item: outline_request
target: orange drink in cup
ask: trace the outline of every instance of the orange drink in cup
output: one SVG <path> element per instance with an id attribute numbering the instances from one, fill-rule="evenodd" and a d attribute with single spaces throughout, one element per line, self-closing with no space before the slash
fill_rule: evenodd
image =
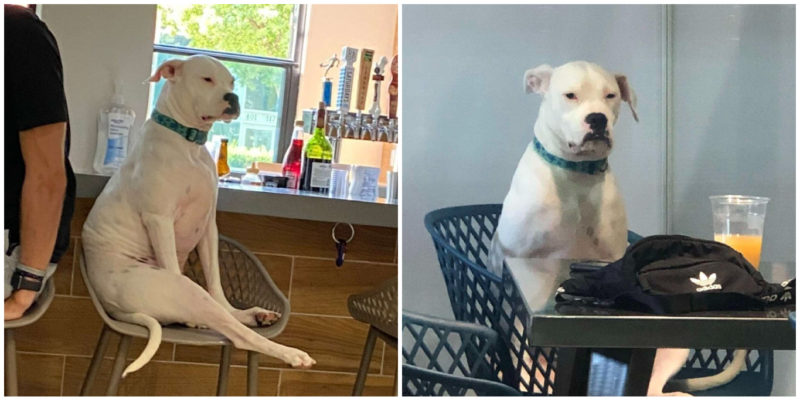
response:
<path id="1" fill-rule="evenodd" d="M 714 240 L 728 245 L 742 254 L 752 266 L 758 270 L 760 259 L 763 234 L 763 230 L 766 208 L 769 198 L 763 197 L 731 195 L 724 195 L 720 196 L 710 196 L 712 207 L 714 231 Z"/>

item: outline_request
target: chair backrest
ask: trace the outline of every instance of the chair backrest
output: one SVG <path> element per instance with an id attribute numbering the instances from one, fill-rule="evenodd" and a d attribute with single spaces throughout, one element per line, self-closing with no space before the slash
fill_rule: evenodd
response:
<path id="1" fill-rule="evenodd" d="M 497 371 L 492 370 L 490 360 L 497 338 L 497 333 L 493 330 L 480 325 L 458 321 L 449 321 L 405 311 L 403 315 L 403 394 L 432 396 L 451 395 L 520 395 L 512 388 L 498 382 Z"/>
<path id="2" fill-rule="evenodd" d="M 398 337 L 397 332 L 398 298 L 397 294 L 398 280 L 396 276 L 385 281 L 375 289 L 362 293 L 352 295 L 348 297 L 348 310 L 351 315 L 355 319 L 362 322 L 368 323 L 388 335 L 394 338 Z"/>
<path id="3" fill-rule="evenodd" d="M 514 284 L 503 284 L 503 277 L 492 274 L 487 268 L 491 240 L 497 225 L 502 208 L 501 203 L 452 207 L 433 211 L 425 215 L 425 225 L 432 237 L 446 285 L 454 315 L 457 320 L 483 325 L 498 331 L 499 342 L 489 360 L 493 370 L 498 372 L 498 378 L 505 384 L 526 393 L 551 393 L 554 389 L 554 383 L 549 378 L 549 371 L 555 366 L 556 350 L 531 346 L 528 340 L 527 329 L 529 317 L 521 296 Z M 546 373 L 537 374 L 544 379 L 538 381 L 536 371 L 538 364 L 531 360 L 546 360 Z"/>
<path id="4" fill-rule="evenodd" d="M 256 306 L 281 313 L 283 316 L 274 324 L 270 326 L 270 330 L 280 332 L 288 322 L 288 316 L 290 312 L 290 303 L 271 278 L 268 272 L 260 260 L 242 244 L 235 240 L 223 235 L 219 235 L 219 262 L 220 278 L 224 294 L 233 307 L 240 309 L 245 309 Z M 205 277 L 196 248 L 190 253 L 184 268 L 184 274 L 201 286 L 206 287 Z"/>
<path id="5" fill-rule="evenodd" d="M 402 368 L 402 392 L 404 396 L 466 396 L 470 395 L 485 396 L 521 396 L 521 393 L 504 384 L 488 380 L 462 377 L 447 374 L 404 364 Z"/>

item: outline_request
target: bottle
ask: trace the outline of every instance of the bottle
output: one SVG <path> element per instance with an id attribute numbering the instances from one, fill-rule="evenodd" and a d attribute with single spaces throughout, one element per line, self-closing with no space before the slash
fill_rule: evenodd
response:
<path id="1" fill-rule="evenodd" d="M 295 127 L 292 136 L 292 141 L 283 158 L 282 175 L 288 178 L 287 183 L 287 188 L 292 189 L 296 189 L 299 187 L 303 154 L 303 132 L 303 121 L 300 120 L 295 122 Z"/>
<path id="2" fill-rule="evenodd" d="M 256 162 L 253 162 L 250 167 L 246 169 L 246 174 L 242 178 L 241 183 L 244 184 L 255 185 L 259 185 L 259 186 L 263 184 L 261 179 L 259 176 L 259 170 L 256 166 Z"/>
<path id="3" fill-rule="evenodd" d="M 106 175 L 111 175 L 123 162 L 127 154 L 129 138 L 136 114 L 132 108 L 124 104 L 124 98 L 122 94 L 122 81 L 115 81 L 114 93 L 109 106 L 101 110 L 98 117 L 98 135 L 96 152 L 93 166 L 96 172 Z"/>
<path id="4" fill-rule="evenodd" d="M 220 148 L 219 153 L 217 164 L 218 177 L 222 178 L 230 173 L 230 168 L 227 161 L 227 150 L 228 138 L 221 138 Z"/>
<path id="5" fill-rule="evenodd" d="M 312 137 L 307 142 L 303 158 L 301 181 L 301 190 L 307 190 L 323 193 L 327 193 L 329 189 L 330 174 L 332 158 L 332 147 L 325 135 L 325 103 L 320 101 L 317 113 L 317 119 Z"/>

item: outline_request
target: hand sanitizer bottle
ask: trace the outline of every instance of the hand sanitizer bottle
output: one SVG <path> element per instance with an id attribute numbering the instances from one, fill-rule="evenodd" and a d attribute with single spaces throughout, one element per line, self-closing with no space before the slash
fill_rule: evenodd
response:
<path id="1" fill-rule="evenodd" d="M 100 111 L 98 121 L 98 135 L 97 146 L 94 163 L 95 172 L 105 175 L 110 175 L 121 165 L 127 154 L 129 137 L 135 118 L 135 113 L 132 108 L 124 104 L 124 98 L 122 94 L 122 81 L 115 81 L 115 88 L 110 105 Z"/>

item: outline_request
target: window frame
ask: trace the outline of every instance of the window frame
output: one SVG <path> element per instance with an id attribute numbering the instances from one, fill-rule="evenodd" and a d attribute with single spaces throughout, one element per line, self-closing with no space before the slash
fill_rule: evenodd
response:
<path id="1" fill-rule="evenodd" d="M 186 56 L 197 55 L 207 55 L 221 60 L 280 68 L 284 69 L 286 78 L 283 96 L 285 100 L 282 105 L 277 147 L 273 153 L 275 158 L 272 162 L 280 162 L 283 151 L 289 146 L 296 116 L 297 102 L 299 91 L 300 67 L 302 63 L 302 57 L 306 33 L 306 4 L 296 4 L 292 18 L 292 41 L 290 51 L 291 59 L 286 59 L 271 57 L 258 56 L 178 46 L 153 43 L 153 52 Z M 237 172 L 244 172 L 244 168 L 231 168 Z"/>

